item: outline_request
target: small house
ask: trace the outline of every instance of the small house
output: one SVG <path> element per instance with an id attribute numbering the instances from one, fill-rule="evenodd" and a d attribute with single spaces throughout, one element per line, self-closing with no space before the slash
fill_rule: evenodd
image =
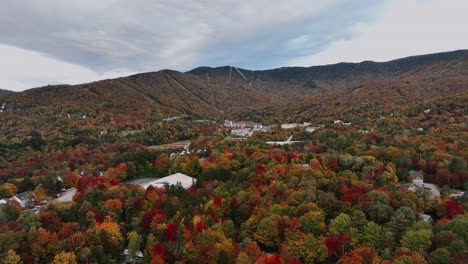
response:
<path id="1" fill-rule="evenodd" d="M 429 224 L 433 224 L 433 220 L 431 216 L 426 214 L 420 214 L 420 219 Z"/>
<path id="2" fill-rule="evenodd" d="M 142 263 L 143 259 L 143 253 L 140 251 L 136 252 L 136 254 L 134 257 L 130 256 L 129 251 L 128 249 L 125 249 L 122 255 L 123 256 L 122 263 L 123 264 L 138 263 Z"/>
<path id="3" fill-rule="evenodd" d="M 25 191 L 27 192 L 20 193 L 10 198 L 10 202 L 11 201 L 18 203 L 22 208 L 31 208 L 34 204 L 34 196 L 32 192 L 30 191 Z"/>
<path id="4" fill-rule="evenodd" d="M 421 172 L 415 171 L 410 171 L 409 173 L 409 177 L 413 184 L 417 185 L 419 187 L 423 188 L 424 186 L 424 177 Z"/>

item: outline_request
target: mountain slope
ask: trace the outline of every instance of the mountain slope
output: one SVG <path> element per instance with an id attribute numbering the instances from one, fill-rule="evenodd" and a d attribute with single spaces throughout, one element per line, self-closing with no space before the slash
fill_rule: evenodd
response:
<path id="1" fill-rule="evenodd" d="M 395 106 L 423 101 L 466 92 L 468 81 L 468 50 L 456 51 L 410 57 L 386 62 L 341 63 L 332 65 L 305 67 L 290 67 L 259 71 L 251 71 L 228 66 L 215 68 L 201 67 L 185 73 L 168 70 L 138 74 L 126 77 L 72 86 L 65 85 L 37 88 L 18 93 L 6 93 L 1 100 L 6 102 L 12 114 L 20 112 L 27 115 L 54 115 L 77 114 L 95 118 L 97 123 L 105 124 L 109 119 L 121 125 L 129 125 L 154 118 L 183 115 L 214 118 L 232 118 L 256 115 L 263 116 L 274 116 L 285 120 L 291 112 L 306 117 L 338 115 L 346 111 L 364 111 L 370 107 L 377 111 L 387 110 Z"/>
<path id="2" fill-rule="evenodd" d="M 0 98 L 4 96 L 14 94 L 14 92 L 12 91 L 1 89 L 0 90 Z"/>

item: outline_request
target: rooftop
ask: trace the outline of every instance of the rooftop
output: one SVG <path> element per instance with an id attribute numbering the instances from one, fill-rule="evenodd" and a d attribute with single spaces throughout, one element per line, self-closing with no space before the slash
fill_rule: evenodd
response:
<path id="1" fill-rule="evenodd" d="M 183 188 L 187 189 L 193 186 L 196 181 L 196 179 L 186 175 L 182 173 L 174 173 L 176 174 L 169 175 L 169 176 L 158 179 L 148 178 L 142 178 L 131 181 L 130 183 L 139 185 L 145 189 L 146 189 L 150 186 L 161 188 L 165 188 L 164 187 L 165 184 L 172 185 L 176 185 L 180 184 Z"/>

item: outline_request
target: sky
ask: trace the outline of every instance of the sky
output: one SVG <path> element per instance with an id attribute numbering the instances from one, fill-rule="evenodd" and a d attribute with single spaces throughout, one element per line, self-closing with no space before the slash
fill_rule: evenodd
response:
<path id="1" fill-rule="evenodd" d="M 75 84 L 164 69 L 186 71 L 201 66 L 219 66 L 230 65 L 248 69 L 267 69 L 288 66 L 308 66 L 369 60 L 384 61 L 415 55 L 463 49 L 468 49 L 468 1 L 464 0 L 250 0 L 201 0 L 195 1 L 177 0 L 3 0 L 0 12 L 0 89 L 19 91 L 50 84 Z"/>

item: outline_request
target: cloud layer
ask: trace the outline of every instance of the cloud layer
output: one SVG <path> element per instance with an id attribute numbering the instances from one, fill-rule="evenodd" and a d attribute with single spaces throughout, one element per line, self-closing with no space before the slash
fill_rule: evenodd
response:
<path id="1" fill-rule="evenodd" d="M 352 31 L 352 38 L 345 38 L 331 41 L 326 49 L 321 52 L 291 59 L 287 65 L 319 65 L 343 62 L 359 62 L 364 60 L 385 61 L 408 56 L 461 49 L 468 49 L 468 17 L 465 13 L 468 9 L 468 1 L 462 0 L 432 1 L 417 1 L 400 0 L 387 3 L 378 15 L 379 19 L 374 23 L 359 23 L 354 25 Z"/>
<path id="2" fill-rule="evenodd" d="M 466 5 L 462 1 L 422 0 L 394 1 L 353 0 L 296 0 L 282 1 L 260 0 L 239 1 L 227 0 L 201 0 L 197 1 L 175 0 L 66 0 L 3 0 L 0 14 L 0 88 L 18 90 L 47 84 L 84 82 L 138 72 L 158 70 L 168 68 L 184 71 L 202 65 L 212 66 L 231 65 L 252 69 L 261 69 L 292 65 L 314 65 L 345 60 L 357 61 L 366 59 L 393 58 L 410 53 L 421 53 L 445 50 L 464 45 L 467 34 L 459 40 L 453 40 L 454 28 L 448 34 L 446 28 L 457 23 L 456 29 L 461 30 L 465 18 L 444 17 L 450 19 L 442 26 L 434 25 L 432 18 L 443 6 L 446 13 L 453 9 L 459 14 Z M 429 35 L 434 29 L 446 39 L 441 45 L 421 45 L 422 41 L 431 42 L 438 37 Z M 416 32 L 426 36 L 421 41 L 404 43 L 404 39 L 411 40 L 411 35 Z M 400 45 L 395 45 L 396 40 L 401 40 Z"/>

